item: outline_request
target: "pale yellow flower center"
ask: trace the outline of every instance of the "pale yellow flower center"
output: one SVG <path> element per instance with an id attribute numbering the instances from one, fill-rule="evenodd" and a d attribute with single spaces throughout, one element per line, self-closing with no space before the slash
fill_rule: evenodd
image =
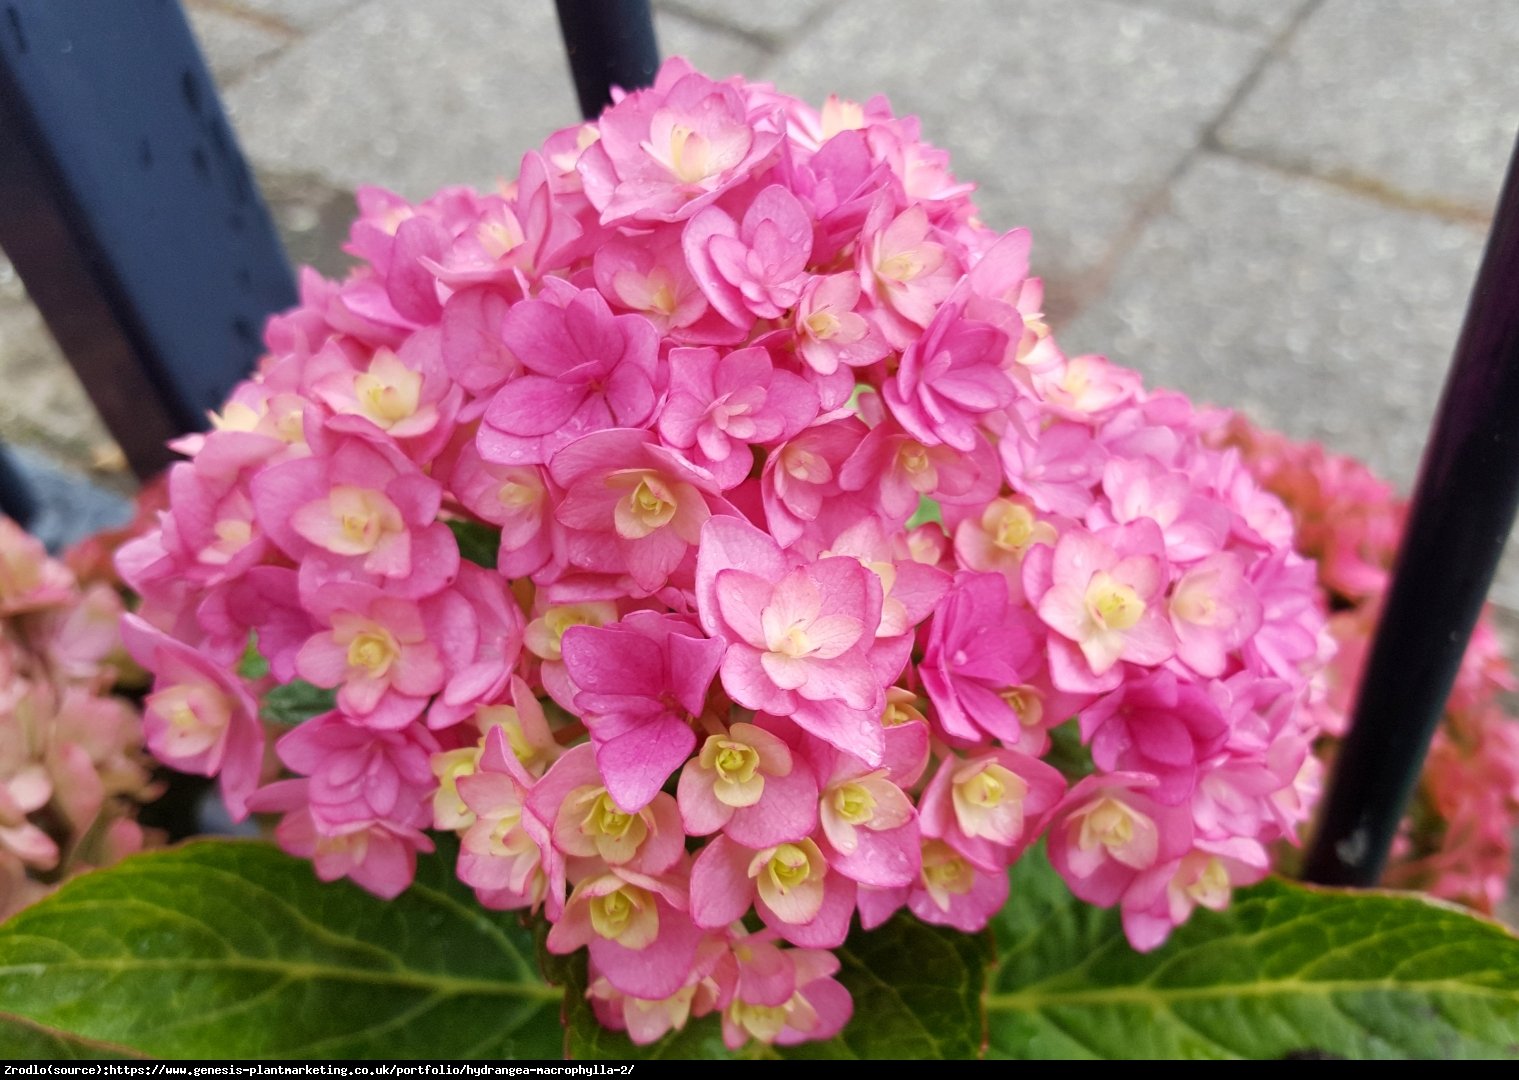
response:
<path id="1" fill-rule="evenodd" d="M 1086 589 L 1085 600 L 1088 613 L 1094 622 L 1102 628 L 1121 631 L 1130 629 L 1137 623 L 1144 613 L 1146 606 L 1134 589 L 1117 581 L 1105 572 L 1097 572 Z"/>

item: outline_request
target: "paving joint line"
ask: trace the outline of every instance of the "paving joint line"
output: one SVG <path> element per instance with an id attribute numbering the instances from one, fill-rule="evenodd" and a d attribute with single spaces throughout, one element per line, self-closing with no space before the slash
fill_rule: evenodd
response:
<path id="1" fill-rule="evenodd" d="M 296 40 L 302 36 L 300 31 L 278 16 L 244 7 L 235 0 L 186 0 L 186 7 L 208 12 L 220 14 L 283 38 L 287 44 Z"/>
<path id="2" fill-rule="evenodd" d="M 1069 323 L 1106 292 L 1123 261 L 1134 248 L 1148 225 L 1171 204 L 1171 191 L 1205 152 L 1213 152 L 1218 130 L 1254 88 L 1268 67 L 1286 54 L 1300 27 L 1326 0 L 1305 0 L 1277 33 L 1263 46 L 1255 62 L 1236 84 L 1223 104 L 1202 130 L 1197 140 L 1179 159 L 1163 179 L 1139 204 L 1102 259 L 1066 286 L 1064 298 L 1069 306 L 1063 317 Z"/>
<path id="3" fill-rule="evenodd" d="M 713 14 L 677 0 L 659 0 L 656 8 L 689 21 L 704 29 L 719 32 L 732 36 L 770 56 L 780 51 L 787 43 L 783 36 L 765 33 L 734 25 Z"/>

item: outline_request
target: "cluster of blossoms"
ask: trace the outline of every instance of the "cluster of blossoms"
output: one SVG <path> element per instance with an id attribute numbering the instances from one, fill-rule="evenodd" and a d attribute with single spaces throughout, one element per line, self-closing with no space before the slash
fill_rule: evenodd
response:
<path id="1" fill-rule="evenodd" d="M 33 902 L 65 878 L 81 870 L 106 865 L 143 847 L 144 835 L 132 815 L 154 794 L 144 754 L 141 720 L 132 702 L 111 692 L 132 666 L 126 662 L 119 631 L 123 603 L 111 583 L 87 580 L 47 554 L 42 545 L 8 518 L 0 518 L 0 919 Z"/>
<path id="2" fill-rule="evenodd" d="M 1429 753 L 1413 807 L 1394 848 L 1384 879 L 1389 886 L 1416 889 L 1491 913 L 1505 896 L 1513 857 L 1513 836 L 1519 825 L 1519 728 L 1501 698 L 1519 688 L 1487 609 L 1478 623 Z M 1317 563 L 1338 651 L 1329 669 L 1330 693 L 1329 733 L 1338 735 L 1350 710 L 1404 524 L 1406 505 L 1393 488 L 1356 459 L 1327 453 L 1317 444 L 1297 443 L 1236 418 L 1219 433 L 1221 444 L 1239 449 L 1248 468 L 1285 503 L 1295 519 L 1299 551 Z"/>
<path id="3" fill-rule="evenodd" d="M 833 956 L 856 916 L 868 931 L 904 907 L 928 922 L 977 931 L 1008 898 L 1007 868 L 1038 838 L 1078 898 L 1120 908 L 1132 942 L 1150 949 L 1193 911 L 1266 874 L 1268 844 L 1294 837 L 1316 794 L 1317 675 L 1330 648 L 1312 565 L 1292 551 L 1292 519 L 1228 451 L 1204 441 L 1221 421 L 1096 356 L 1064 356 L 1044 323 L 1025 232 L 991 233 L 914 121 L 833 98 L 818 111 L 765 85 L 707 79 L 677 59 L 597 121 L 553 134 L 498 194 L 449 189 L 418 205 L 368 189 L 347 248 L 364 263 L 339 284 L 306 274 L 301 308 L 270 322 L 267 356 L 204 435 L 184 439 L 159 530 L 123 549 L 118 565 L 144 602 L 128 623 L 127 644 L 158 680 L 148 707 L 155 752 L 179 769 L 218 775 L 231 812 L 281 812 L 277 838 L 328 878 L 347 876 L 383 896 L 405 889 L 430 827 L 461 835 L 457 873 L 489 908 L 542 910 L 554 953 L 589 947 L 591 997 L 604 1022 L 645 1043 L 696 1014 L 720 1012 L 729 1044 L 828 1038 L 852 1010 Z M 260 786 L 264 744 L 255 701 L 268 686 L 236 674 L 251 634 L 276 681 L 335 689 L 335 708 L 282 734 L 274 750 L 293 777 Z M 1055 727 L 1070 723 L 1091 757 L 1071 778 L 1046 761 Z"/>

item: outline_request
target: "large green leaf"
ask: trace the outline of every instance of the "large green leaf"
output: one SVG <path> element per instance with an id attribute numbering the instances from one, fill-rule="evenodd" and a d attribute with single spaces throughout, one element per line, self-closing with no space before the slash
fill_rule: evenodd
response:
<path id="1" fill-rule="evenodd" d="M 842 963 L 838 978 L 854 999 L 854 1016 L 843 1032 L 832 1040 L 783 1048 L 749 1047 L 736 1056 L 811 1059 L 936 1059 L 976 1057 L 982 1047 L 984 1027 L 980 1000 L 991 950 L 988 938 L 929 926 L 903 914 L 871 933 L 856 931 L 836 953 Z M 691 1021 L 685 1028 L 648 1047 L 638 1047 L 623 1035 L 602 1029 L 584 998 L 585 962 L 580 956 L 571 959 L 553 958 L 548 962 L 551 977 L 566 984 L 567 1056 L 580 1060 L 728 1058 L 716 1016 Z"/>
<path id="2" fill-rule="evenodd" d="M 11 1059 L 72 1060 L 123 1060 L 140 1059 L 141 1055 L 127 1048 L 85 1039 L 75 1035 L 49 1028 L 26 1019 L 9 1014 L 0 1013 L 0 1057 Z"/>
<path id="3" fill-rule="evenodd" d="M 420 863 L 416 884 L 392 902 L 381 900 L 348 883 L 320 884 L 308 865 L 259 842 L 218 840 L 136 856 L 110 869 L 83 875 L 0 926 L 0 1008 L 53 1028 L 167 1057 L 558 1057 L 561 1045 L 560 994 L 538 976 L 532 939 L 515 915 L 485 911 L 454 877 L 450 846 Z"/>
<path id="4" fill-rule="evenodd" d="M 1222 915 L 1200 910 L 1164 947 L 1150 954 L 1136 954 L 1125 944 L 1117 912 L 1096 910 L 1073 899 L 1036 849 L 1013 872 L 1012 900 L 994 923 L 1001 959 L 987 993 L 991 1056 L 1013 1058 L 1278 1057 L 1307 1056 L 1458 1058 L 1519 1056 L 1519 941 L 1506 929 L 1453 908 L 1410 896 L 1315 889 L 1274 880 L 1241 892 Z"/>

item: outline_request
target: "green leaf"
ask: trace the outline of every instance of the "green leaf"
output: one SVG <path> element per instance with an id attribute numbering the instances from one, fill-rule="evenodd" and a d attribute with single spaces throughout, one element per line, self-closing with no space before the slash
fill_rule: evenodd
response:
<path id="1" fill-rule="evenodd" d="M 907 528 L 912 529 L 929 522 L 938 523 L 942 525 L 943 519 L 941 506 L 937 501 L 922 495 L 916 510 L 907 523 Z"/>
<path id="2" fill-rule="evenodd" d="M 286 726 L 295 726 L 335 708 L 336 702 L 336 691 L 318 687 L 303 680 L 298 679 L 276 686 L 266 693 L 260 707 L 261 719 Z"/>
<path id="3" fill-rule="evenodd" d="M 141 1055 L 127 1048 L 90 1040 L 65 1032 L 56 1030 L 10 1014 L 0 1013 L 0 1057 L 11 1059 L 62 1060 L 100 1060 L 141 1059 Z"/>
<path id="4" fill-rule="evenodd" d="M 716 1015 L 690 1021 L 685 1028 L 648 1047 L 637 1047 L 626 1036 L 602 1029 L 585 997 L 585 963 L 583 957 L 555 958 L 547 966 L 550 976 L 566 986 L 567 1057 L 582 1060 L 613 1059 L 630 1060 L 744 1057 L 839 1060 L 868 1059 L 939 1059 L 976 1057 L 984 1042 L 984 1025 L 980 999 L 991 952 L 987 935 L 970 935 L 926 925 L 902 913 L 873 932 L 855 931 L 836 953 L 842 963 L 838 978 L 854 999 L 854 1016 L 839 1036 L 826 1042 L 771 1048 L 754 1044 L 735 1055 L 726 1052 Z"/>
<path id="5" fill-rule="evenodd" d="M 461 557 L 487 569 L 496 570 L 500 539 L 500 530 L 480 523 L 459 519 L 447 519 L 446 523 L 454 534 L 459 547 Z"/>
<path id="6" fill-rule="evenodd" d="M 420 860 L 416 883 L 396 900 L 383 901 L 346 882 L 319 884 L 310 865 L 260 842 L 216 840 L 135 856 L 110 869 L 84 874 L 0 926 L 0 1009 L 85 1038 L 120 1043 L 156 1056 L 212 1058 L 452 1058 L 557 1057 L 562 1047 L 561 992 L 544 984 L 538 975 L 532 938 L 514 914 L 486 911 L 453 875 L 455 844 L 441 841 L 439 854 Z"/>
<path id="7" fill-rule="evenodd" d="M 1012 900 L 993 923 L 1001 956 L 987 995 L 992 1058 L 1157 1058 L 1220 1057 L 1276 1058 L 1309 1056 L 1455 1058 L 1519 1056 L 1519 940 L 1504 928 L 1451 907 L 1408 895 L 1325 890 L 1273 880 L 1237 893 L 1230 908 L 1219 915 L 1202 909 L 1164 947 L 1149 954 L 1134 953 L 1124 940 L 1117 912 L 1095 909 L 1072 898 L 1039 849 L 1030 851 L 1012 871 Z"/>
<path id="8" fill-rule="evenodd" d="M 267 677 L 269 673 L 269 666 L 267 661 L 258 650 L 256 632 L 250 630 L 247 644 L 237 666 L 237 673 L 241 678 L 252 681 L 256 681 Z"/>
<path id="9" fill-rule="evenodd" d="M 854 1015 L 839 1037 L 826 1043 L 801 1045 L 781 1051 L 785 1057 L 837 1059 L 956 1059 L 977 1057 L 985 1041 L 981 998 L 992 950 L 987 934 L 970 935 L 948 928 L 930 926 L 903 912 L 872 932 L 856 931 L 836 953 L 843 964 L 838 977 L 854 999 Z"/>

